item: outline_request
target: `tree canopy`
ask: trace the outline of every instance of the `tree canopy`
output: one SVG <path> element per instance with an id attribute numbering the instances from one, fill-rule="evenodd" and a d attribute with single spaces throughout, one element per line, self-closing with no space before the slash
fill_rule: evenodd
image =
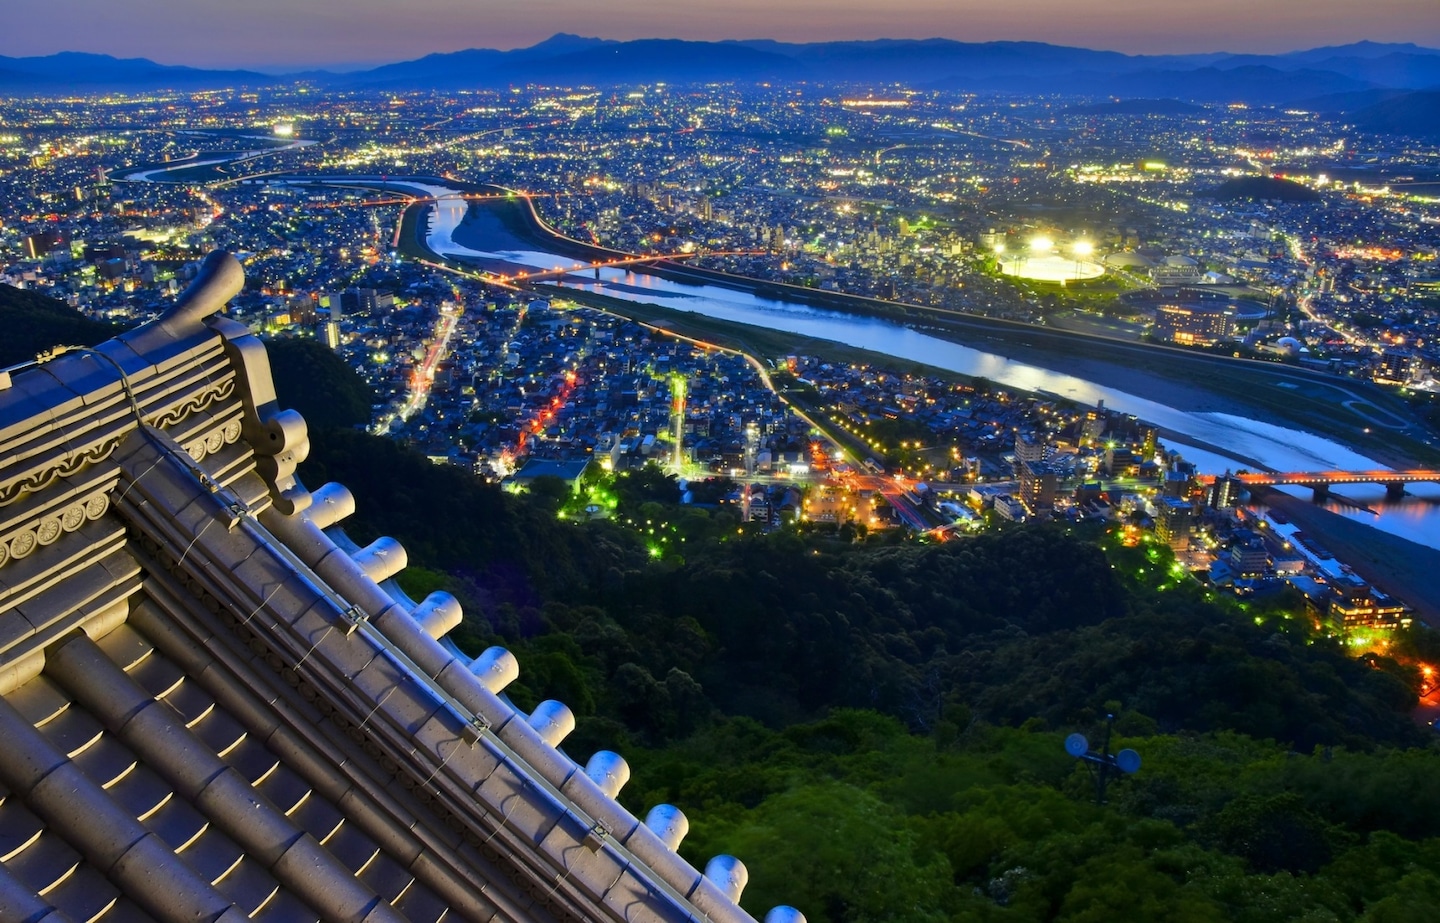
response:
<path id="1" fill-rule="evenodd" d="M 69 306 L 45 295 L 0 284 L 0 320 L 5 334 L 0 339 L 0 366 L 14 365 L 35 358 L 37 354 L 59 345 L 76 345 L 91 346 L 119 333 L 124 328 L 87 318 Z"/>
<path id="2" fill-rule="evenodd" d="M 337 479 L 356 493 L 358 513 L 344 525 L 359 542 L 386 533 L 402 540 L 413 564 L 400 580 L 413 595 L 446 587 L 462 598 L 467 618 L 451 637 L 472 653 L 497 642 L 515 650 L 523 672 L 507 694 L 523 710 L 553 696 L 580 718 L 564 749 L 581 760 L 600 747 L 622 750 L 635 773 L 620 799 L 640 816 L 659 801 L 681 806 L 693 824 L 681 852 L 698 866 L 721 851 L 746 859 L 752 878 L 741 903 L 758 917 L 778 902 L 798 906 L 813 923 L 861 921 L 1420 921 L 1440 902 L 1440 744 L 1410 717 L 1420 679 L 1412 662 L 1440 658 L 1440 636 L 1421 627 L 1396 636 L 1386 656 L 1352 657 L 1285 596 L 1254 604 L 1219 597 L 1184 574 L 1163 546 L 1125 547 L 1102 527 L 1024 526 L 936 545 L 804 524 L 761 535 L 722 504 L 731 483 L 692 484 L 693 505 L 681 504 L 677 481 L 654 469 L 587 481 L 574 501 L 542 490 L 516 496 L 353 427 L 369 403 L 335 358 L 304 345 L 270 346 L 280 398 L 311 420 L 314 446 L 300 473 L 310 486 Z M 1064 735 L 1078 730 L 1099 741 L 1107 728 L 1144 758 L 1140 772 L 1114 781 L 1102 806 L 1086 765 L 1064 753 Z M 76 327 L 27 296 L 43 345 L 110 335 L 97 327 Z M 36 341 L 5 340 L 25 358 Z"/>
<path id="3" fill-rule="evenodd" d="M 361 377 L 332 351 L 312 339 L 273 339 L 266 342 L 276 391 L 283 405 L 301 412 L 311 430 L 363 426 L 369 423 L 375 395 Z"/>

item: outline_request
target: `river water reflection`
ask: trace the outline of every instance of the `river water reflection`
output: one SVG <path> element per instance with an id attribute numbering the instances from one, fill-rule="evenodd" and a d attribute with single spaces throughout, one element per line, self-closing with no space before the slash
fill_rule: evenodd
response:
<path id="1" fill-rule="evenodd" d="M 564 285 L 630 301 L 643 302 L 720 319 L 829 340 L 989 380 L 1013 388 L 1059 395 L 1091 406 L 1103 399 L 1107 407 L 1134 415 L 1183 437 L 1166 441 L 1209 474 L 1246 466 L 1234 458 L 1185 444 L 1183 436 L 1260 462 L 1271 469 L 1288 471 L 1376 469 L 1383 466 L 1356 451 L 1311 433 L 1230 414 L 1188 412 L 1087 380 L 941 339 L 887 320 L 844 313 L 714 285 L 678 282 L 641 272 L 601 268 L 598 281 L 592 272 L 564 277 Z M 1412 497 L 1398 503 L 1384 504 L 1383 488 L 1345 487 L 1342 492 L 1378 512 L 1371 512 L 1331 503 L 1333 511 L 1440 550 L 1440 486 L 1416 485 Z M 530 249 L 485 249 L 484 239 L 468 239 L 462 226 L 446 250 L 495 271 L 512 272 L 518 268 L 549 270 L 576 265 L 573 259 Z"/>

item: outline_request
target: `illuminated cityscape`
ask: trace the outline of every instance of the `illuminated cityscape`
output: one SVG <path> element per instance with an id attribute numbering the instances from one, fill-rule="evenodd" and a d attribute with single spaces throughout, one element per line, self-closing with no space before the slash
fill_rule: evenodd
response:
<path id="1" fill-rule="evenodd" d="M 373 425 L 446 462 L 502 479 L 534 459 L 592 459 L 609 472 L 654 461 L 684 476 L 731 476 L 749 519 L 778 526 L 790 490 L 824 483 L 889 497 L 862 524 L 936 531 L 982 525 L 976 509 L 1009 518 L 1081 514 L 1103 477 L 1122 473 L 1100 446 L 1112 423 L 1090 424 L 1041 396 L 989 405 L 969 388 L 874 365 L 793 354 L 754 357 L 804 389 L 802 420 L 746 362 L 645 329 L 563 285 L 621 267 L 640 281 L 656 255 L 690 269 L 1112 337 L 1200 347 L 1430 391 L 1440 219 L 1434 150 L 1373 140 L 1304 112 L 1192 106 L 1177 114 L 1097 114 L 1075 103 L 908 91 L 892 98 L 833 96 L 822 88 L 674 88 L 661 84 L 618 90 L 331 94 L 308 87 L 15 102 L 5 114 L 5 280 L 66 300 L 89 316 L 133 323 L 160 311 L 212 247 L 236 249 L 254 282 L 232 304 L 232 315 L 271 336 L 316 337 L 344 356 L 381 396 Z M 514 220 L 514 189 L 522 192 L 540 226 L 595 250 L 479 260 L 454 234 L 481 236 Z M 1287 176 L 1300 201 L 1229 197 L 1225 184 L 1254 173 Z M 1195 467 L 1140 455 L 1130 471 L 1154 484 Z M 1038 432 L 1052 449 L 1044 461 L 1010 461 L 1017 432 Z M 1218 563 L 1235 525 L 1204 533 Z M 756 506 L 746 478 L 773 480 Z M 518 245 L 504 229 L 493 250 Z M 869 438 L 889 429 L 912 439 Z M 688 381 L 689 404 L 671 391 Z"/>
<path id="2" fill-rule="evenodd" d="M 818 603 L 784 636 L 818 639 L 804 678 L 772 693 L 740 650 L 784 607 L 789 584 L 823 595 L 827 581 L 848 590 L 846 605 L 881 614 L 905 585 L 950 572 L 895 564 L 905 553 L 961 555 L 990 541 L 1072 542 L 1100 551 L 1076 565 L 1075 599 L 1091 584 L 1147 594 L 1126 616 L 1211 604 L 1287 645 L 1336 653 L 1394 681 L 1399 727 L 1383 746 L 1440 717 L 1428 629 L 1440 627 L 1440 135 L 1380 127 L 1335 91 L 1270 102 L 1170 91 L 1060 93 L 1016 78 L 1018 89 L 966 86 L 961 79 L 830 81 L 821 79 L 521 80 L 422 90 L 379 75 L 339 82 L 318 72 L 214 87 L 12 91 L 0 100 L 0 282 L 148 346 L 135 354 L 161 370 L 166 347 L 154 344 L 210 285 L 222 250 L 239 266 L 232 294 L 191 331 L 222 340 L 238 400 L 230 433 L 161 432 L 195 465 L 219 451 L 267 483 L 259 542 L 301 549 L 324 533 L 371 581 L 344 570 L 350 593 L 390 592 L 427 639 L 374 640 L 378 650 L 437 642 L 489 691 L 455 691 L 434 676 L 437 701 L 489 695 L 492 642 L 520 645 L 545 682 L 574 697 L 457 714 L 488 732 L 518 714 L 552 749 L 525 758 L 537 804 L 570 783 L 550 778 L 548 755 L 577 724 L 587 745 L 609 732 L 656 751 L 735 715 L 782 733 L 814 717 L 872 708 L 947 747 L 987 746 L 974 731 L 986 701 L 996 727 L 1050 730 L 1023 703 L 970 696 L 957 675 L 1021 668 L 984 659 L 1019 637 L 1044 634 L 1021 619 L 984 622 L 960 658 L 954 636 L 876 614 L 882 656 L 846 661 L 846 696 L 821 697 L 828 665 L 851 655 L 829 619 L 859 625 L 858 615 Z M 356 499 L 286 478 L 354 474 L 372 459 L 375 481 L 431 518 L 493 493 L 493 509 L 544 517 L 545 526 L 507 526 L 504 553 L 535 555 L 547 564 L 523 578 L 519 568 L 446 559 L 446 536 L 417 540 L 413 574 L 384 537 L 365 548 L 321 521 Z M 956 919 L 1032 919 L 1005 913 L 1038 875 L 999 857 L 1021 833 L 999 833 L 989 857 L 961 870 L 968 834 L 915 822 L 906 834 L 952 867 Z M 358 418 L 328 430 L 311 418 L 309 437 L 274 408 L 287 394 L 287 362 L 321 407 L 343 401 L 326 376 L 341 375 L 363 394 Z M 1027 551 L 931 595 L 938 608 L 1002 600 L 1029 583 Z M 1213 818 L 1162 817 L 1196 844 L 1245 857 L 1247 873 L 1319 874 L 1325 863 L 1286 859 L 1266 866 Z M 1348 738 L 1257 721 L 1240 730 L 1304 754 L 1357 751 L 1364 719 L 1347 715 Z M 1084 705 L 1086 726 L 1123 736 L 1189 732 L 1181 718 L 1151 726 L 1127 713 L 1120 692 Z M 665 908 L 643 919 L 680 919 L 708 899 L 681 890 L 687 866 L 644 865 L 642 878 Z M 603 760 L 584 769 L 608 799 L 574 843 L 609 856 L 611 807 L 628 775 Z M 376 444 L 420 455 L 454 493 L 421 497 Z M 760 601 L 755 615 L 701 623 L 709 588 L 737 583 Z M 745 866 L 705 868 L 705 887 L 729 895 L 714 918 L 744 921 Z M 11 377 L 33 389 L 59 353 L 23 357 L 0 374 L 20 420 L 45 416 L 14 394 Z M 573 882 L 537 919 L 571 919 L 612 904 Z M 1079 631 L 1122 618 L 1109 604 L 1056 602 Z M 0 508 L 69 474 L 16 472 Z M 836 564 L 824 575 L 770 564 L 874 554 L 863 566 Z M 470 867 L 416 880 L 441 903 Z M 904 795 L 939 817 L 975 795 Z M 0 568 L 44 542 L 0 534 Z M 645 777 L 643 793 L 701 797 L 673 778 Z M 849 906 L 802 908 L 814 920 L 876 919 Z M 432 633 L 423 620 L 462 597 L 468 612 Z M 637 638 L 691 654 L 671 665 L 635 650 Z M 219 375 L 198 338 L 184 357 L 196 376 Z M 721 842 L 741 808 L 698 830 L 705 846 Z M 270 346 L 265 377 L 235 342 Z M 1440 51 L 1392 46 L 1440 73 Z M 281 560 L 307 580 L 327 577 L 319 562 Z M 304 467 L 313 441 L 347 446 Z M 1358 834 L 1331 835 L 1325 857 L 1352 847 Z M 132 445 L 118 484 L 142 478 Z M 767 776 L 746 811 L 784 787 Z M 807 919 L 786 904 L 767 923 Z M 552 42 L 585 50 L 593 40 L 558 35 Z M 1062 919 L 1060 898 L 1033 919 Z"/>

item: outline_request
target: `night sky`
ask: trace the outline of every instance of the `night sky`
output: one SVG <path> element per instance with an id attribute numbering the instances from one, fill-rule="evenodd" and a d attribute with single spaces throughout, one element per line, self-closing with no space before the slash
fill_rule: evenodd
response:
<path id="1" fill-rule="evenodd" d="M 772 38 L 787 41 L 943 37 L 966 41 L 1031 40 L 1134 53 L 1281 52 L 1368 39 L 1440 47 L 1440 0 L 955 0 L 672 0 L 662 3 L 655 0 L 46 0 L 11 10 L 0 33 L 0 56 L 44 55 L 64 50 L 95 52 L 203 67 L 246 67 L 272 70 L 313 66 L 351 67 L 411 59 L 431 53 L 481 47 L 506 49 L 531 45 L 559 31 L 612 39 L 661 38 L 707 39 Z"/>

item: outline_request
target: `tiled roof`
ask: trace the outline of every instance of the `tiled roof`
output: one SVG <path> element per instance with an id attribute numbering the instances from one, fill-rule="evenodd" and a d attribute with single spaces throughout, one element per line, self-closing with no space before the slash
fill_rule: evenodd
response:
<path id="1" fill-rule="evenodd" d="M 163 318 L 106 343 L 0 374 L 0 920 L 504 920 L 750 921 L 735 903 L 747 875 L 737 860 L 718 856 L 702 875 L 674 852 L 688 825 L 677 808 L 660 805 L 641 823 L 614 800 L 630 771 L 619 755 L 603 751 L 580 767 L 558 748 L 574 717 L 557 701 L 520 715 L 498 694 L 518 671 L 513 656 L 496 648 L 473 662 L 442 640 L 462 616 L 454 599 L 439 593 L 418 604 L 380 585 L 406 564 L 403 548 L 387 538 L 359 550 L 335 528 L 354 502 L 338 484 L 309 493 L 293 477 L 309 446 L 303 420 L 277 406 L 263 347 L 246 329 L 217 314 L 243 281 L 234 258 L 214 253 L 194 287 Z M 790 908 L 776 908 L 766 920 L 801 920 Z"/>

